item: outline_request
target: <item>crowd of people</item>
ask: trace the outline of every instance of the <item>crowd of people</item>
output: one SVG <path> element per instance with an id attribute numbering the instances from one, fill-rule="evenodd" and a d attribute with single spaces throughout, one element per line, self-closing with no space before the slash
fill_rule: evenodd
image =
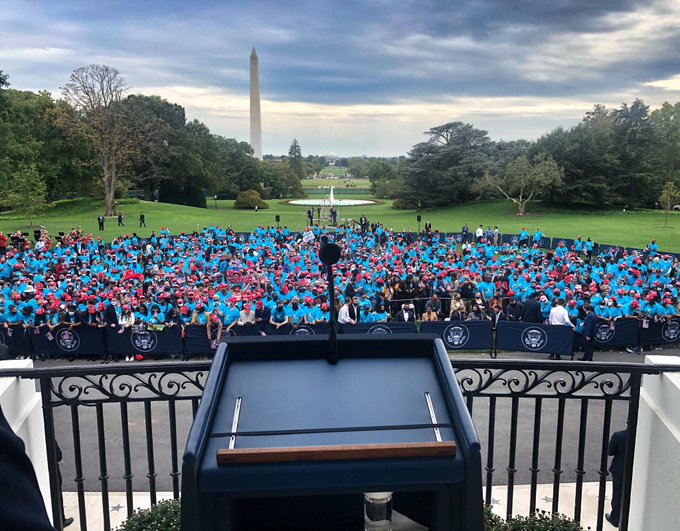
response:
<path id="1" fill-rule="evenodd" d="M 610 321 L 621 319 L 663 320 L 679 315 L 680 268 L 675 256 L 660 254 L 653 240 L 644 251 L 630 253 L 618 247 L 596 256 L 579 236 L 571 249 L 562 244 L 549 251 L 538 248 L 536 234 L 520 233 L 517 245 L 499 242 L 498 229 L 485 231 L 480 225 L 475 238 L 465 236 L 460 244 L 429 226 L 421 235 L 389 231 L 378 223 L 364 223 L 360 229 L 307 227 L 302 233 L 293 234 L 287 227 L 257 227 L 251 234 L 239 235 L 230 228 L 208 227 L 190 234 L 171 235 L 166 228 L 145 238 L 133 233 L 115 238 L 110 244 L 77 228 L 55 242 L 46 231 L 37 242 L 10 240 L 0 250 L 0 326 L 10 335 L 14 330 L 80 326 L 125 328 L 142 325 L 152 327 L 203 325 L 210 340 L 217 341 L 236 327 L 253 326 L 264 335 L 268 326 L 327 324 L 331 317 L 325 272 L 319 260 L 320 237 L 325 235 L 340 245 L 344 253 L 336 267 L 335 311 L 341 326 L 375 322 L 501 319 L 531 322 L 553 322 L 581 329 L 589 306 L 598 318 Z"/>

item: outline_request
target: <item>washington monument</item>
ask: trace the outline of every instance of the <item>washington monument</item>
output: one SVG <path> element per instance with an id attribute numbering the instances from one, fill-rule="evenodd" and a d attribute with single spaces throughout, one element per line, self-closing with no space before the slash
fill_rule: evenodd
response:
<path id="1" fill-rule="evenodd" d="M 250 144 L 253 149 L 255 158 L 262 160 L 262 133 L 260 103 L 259 74 L 259 60 L 254 46 L 250 55 Z"/>

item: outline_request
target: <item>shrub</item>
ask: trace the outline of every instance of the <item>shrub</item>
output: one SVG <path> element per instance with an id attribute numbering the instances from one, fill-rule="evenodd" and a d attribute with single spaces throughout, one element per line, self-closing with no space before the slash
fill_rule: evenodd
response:
<path id="1" fill-rule="evenodd" d="M 405 199 L 401 198 L 393 201 L 392 206 L 393 209 L 408 210 L 412 210 L 417 208 L 418 206 L 416 201 L 411 199 Z"/>
<path id="2" fill-rule="evenodd" d="M 485 531 L 584 531 L 579 523 L 561 514 L 551 514 L 545 511 L 538 511 L 529 516 L 518 516 L 506 521 L 491 512 L 491 506 L 485 506 L 484 511 Z"/>
<path id="3" fill-rule="evenodd" d="M 268 209 L 269 207 L 267 203 L 263 201 L 260 195 L 257 191 L 253 190 L 247 190 L 239 194 L 234 204 L 234 208 L 252 210 L 256 206 L 260 209 Z"/>
<path id="4" fill-rule="evenodd" d="M 160 502 L 148 509 L 138 509 L 130 516 L 125 521 L 116 531 L 160 531 L 179 530 L 181 519 L 181 500 L 166 500 Z"/>
<path id="5" fill-rule="evenodd" d="M 184 201 L 184 205 L 202 208 L 207 208 L 207 203 L 206 196 L 202 188 L 192 185 L 188 185 L 183 188 Z"/>
<path id="6" fill-rule="evenodd" d="M 159 202 L 198 207 L 203 208 L 207 208 L 207 204 L 206 197 L 203 191 L 200 187 L 191 185 L 181 186 L 172 182 L 164 182 L 159 189 Z"/>

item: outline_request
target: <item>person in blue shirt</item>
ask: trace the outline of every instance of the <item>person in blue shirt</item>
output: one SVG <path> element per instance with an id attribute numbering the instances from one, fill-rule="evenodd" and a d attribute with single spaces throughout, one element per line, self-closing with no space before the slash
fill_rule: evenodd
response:
<path id="1" fill-rule="evenodd" d="M 289 323 L 289 318 L 287 313 L 283 306 L 283 302 L 279 300 L 276 304 L 275 308 L 271 311 L 271 315 L 270 317 L 269 324 L 275 327 L 277 330 L 283 326 Z"/>
<path id="2" fill-rule="evenodd" d="M 533 236 L 533 241 L 535 245 L 539 245 L 541 240 L 543 236 L 543 233 L 538 229 L 540 228 L 536 228 L 536 230 Z"/>
<path id="3" fill-rule="evenodd" d="M 527 230 L 523 227 L 522 227 L 519 233 L 518 238 L 518 244 L 520 247 L 528 243 L 529 238 L 529 234 Z"/>
<path id="4" fill-rule="evenodd" d="M 307 312 L 304 308 L 300 307 L 299 300 L 298 298 L 293 298 L 290 307 L 288 314 L 289 321 L 291 325 L 295 327 L 305 322 L 305 315 Z"/>

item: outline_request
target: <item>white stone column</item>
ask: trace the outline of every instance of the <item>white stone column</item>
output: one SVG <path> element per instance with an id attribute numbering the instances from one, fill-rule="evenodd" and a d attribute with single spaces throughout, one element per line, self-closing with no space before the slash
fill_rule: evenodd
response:
<path id="1" fill-rule="evenodd" d="M 0 378 L 0 405 L 11 428 L 24 442 L 27 454 L 32 462 L 50 521 L 52 521 L 52 510 L 49 483 L 49 477 L 42 411 L 41 396 L 36 389 L 34 380 L 14 378 Z M 9 360 L 0 362 L 0 369 L 16 369 L 33 368 L 33 360 Z"/>
<path id="2" fill-rule="evenodd" d="M 260 100 L 259 77 L 259 59 L 254 46 L 250 56 L 250 128 L 251 146 L 254 150 L 253 156 L 262 161 L 262 132 L 261 117 Z"/>
<path id="3" fill-rule="evenodd" d="M 680 505 L 680 373 L 667 373 L 660 375 L 647 375 L 643 377 L 643 383 L 640 395 L 640 403 L 633 472 L 629 526 L 630 531 L 670 530 L 679 528 L 677 510 Z M 647 356 L 645 361 L 647 365 L 680 365 L 680 358 L 667 356 Z"/>

